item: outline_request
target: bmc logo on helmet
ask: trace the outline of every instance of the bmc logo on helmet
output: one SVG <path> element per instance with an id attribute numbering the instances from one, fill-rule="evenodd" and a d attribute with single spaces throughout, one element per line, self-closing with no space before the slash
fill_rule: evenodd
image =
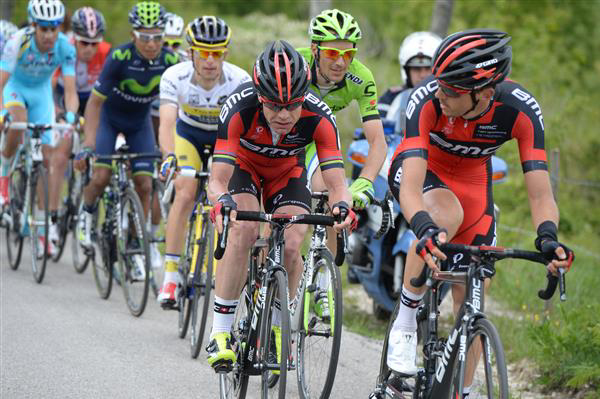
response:
<path id="1" fill-rule="evenodd" d="M 219 117 L 221 123 L 224 123 L 226 119 L 231 108 L 238 102 L 243 98 L 251 96 L 254 92 L 254 88 L 252 86 L 246 88 L 238 93 L 234 93 L 226 100 L 221 109 Z"/>
<path id="2" fill-rule="evenodd" d="M 406 116 L 409 120 L 413 114 L 415 110 L 417 105 L 428 95 L 433 92 L 435 92 L 438 88 L 438 84 L 436 80 L 432 80 L 432 81 L 428 83 L 424 86 L 419 87 L 413 90 L 406 111 Z"/>
<path id="3" fill-rule="evenodd" d="M 484 67 L 498 63 L 498 59 L 495 58 L 493 59 L 476 64 L 475 68 L 480 68 Z"/>

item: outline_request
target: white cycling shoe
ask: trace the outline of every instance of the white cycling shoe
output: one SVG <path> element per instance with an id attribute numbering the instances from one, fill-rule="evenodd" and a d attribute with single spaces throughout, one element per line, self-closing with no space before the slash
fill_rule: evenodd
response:
<path id="1" fill-rule="evenodd" d="M 417 335 L 416 331 L 412 332 L 408 331 L 404 331 L 397 329 L 392 329 L 389 338 L 387 356 L 387 365 L 393 370 L 405 376 L 412 376 L 416 374 L 418 370 L 416 363 L 417 343 Z"/>

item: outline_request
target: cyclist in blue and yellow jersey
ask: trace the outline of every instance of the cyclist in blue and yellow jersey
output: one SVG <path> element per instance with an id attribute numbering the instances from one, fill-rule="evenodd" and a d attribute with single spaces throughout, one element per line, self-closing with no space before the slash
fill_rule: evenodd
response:
<path id="1" fill-rule="evenodd" d="M 170 66 L 178 62 L 178 56 L 163 47 L 165 20 L 165 10 L 159 3 L 143 1 L 136 4 L 129 13 L 129 21 L 132 26 L 132 41 L 113 50 L 107 59 L 86 106 L 83 151 L 77 155 L 76 167 L 82 171 L 86 166 L 85 159 L 91 157 L 93 151 L 100 155 L 112 155 L 115 151 L 115 141 L 119 132 L 124 133 L 131 152 L 138 153 L 155 152 L 155 141 L 150 116 L 150 105 L 159 93 L 159 85 L 162 73 Z M 91 245 L 92 216 L 96 206 L 96 200 L 109 182 L 112 171 L 110 163 L 97 160 L 91 182 L 84 190 L 83 214 L 78 225 L 80 242 L 84 246 Z M 153 163 L 148 159 L 137 159 L 132 162 L 133 180 L 146 214 L 150 206 L 150 197 L 152 182 Z"/>
<path id="2" fill-rule="evenodd" d="M 160 147 L 166 156 L 161 169 L 163 173 L 176 163 L 178 167 L 200 170 L 203 162 L 208 162 L 208 158 L 202 154 L 206 146 L 214 147 L 217 137 L 217 130 L 221 108 L 231 93 L 242 83 L 250 81 L 250 76 L 242 69 L 225 61 L 232 31 L 221 17 L 203 16 L 193 20 L 186 29 L 186 40 L 190 47 L 189 52 L 191 60 L 171 67 L 163 74 L 160 87 Z M 185 225 L 194 207 L 197 183 L 194 178 L 178 176 L 175 181 L 176 193 L 174 202 L 169 213 L 166 234 L 165 278 L 158 300 L 164 308 L 170 308 L 175 304 L 179 283 L 178 262 L 183 245 L 185 231 L 180 227 Z"/>
<path id="3" fill-rule="evenodd" d="M 55 122 L 55 116 L 51 83 L 52 75 L 59 66 L 63 69 L 65 89 L 66 122 L 75 123 L 79 103 L 75 87 L 75 49 L 69 42 L 66 36 L 58 31 L 65 15 L 65 8 L 60 0 L 29 0 L 28 13 L 32 25 L 17 31 L 5 45 L 0 63 L 0 85 L 2 89 L 3 105 L 11 115 L 12 121 L 42 124 L 50 124 Z M 48 234 L 50 243 L 43 243 L 42 236 L 38 244 L 47 245 L 50 255 L 54 254 L 55 248 L 51 241 L 58 241 L 58 233 L 55 222 L 67 158 L 70 151 L 70 138 L 66 137 L 62 139 L 51 131 L 46 131 L 42 138 L 44 157 L 49 160 L 49 208 L 53 216 Z M 8 174 L 11 162 L 22 137 L 23 130 L 10 129 L 7 134 L 1 158 L 0 177 L 0 205 L 8 200 Z"/>
<path id="4" fill-rule="evenodd" d="M 312 74 L 311 89 L 317 92 L 334 113 L 346 107 L 354 100 L 358 103 L 365 135 L 370 147 L 366 163 L 359 176 L 350 187 L 355 207 L 362 208 L 369 204 L 374 195 L 373 182 L 385 159 L 387 148 L 377 107 L 377 91 L 373 75 L 370 70 L 355 57 L 358 42 L 362 36 L 358 23 L 350 14 L 334 9 L 323 11 L 311 20 L 309 28 L 311 47 L 298 50 L 306 58 L 310 65 Z M 307 146 L 306 163 L 309 180 L 313 191 L 322 191 L 324 184 L 320 172 L 317 167 L 319 163 L 314 144 Z"/>

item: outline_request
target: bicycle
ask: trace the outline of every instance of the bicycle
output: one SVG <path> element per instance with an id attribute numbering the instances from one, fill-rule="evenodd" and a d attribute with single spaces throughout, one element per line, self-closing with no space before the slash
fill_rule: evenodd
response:
<path id="1" fill-rule="evenodd" d="M 247 281 L 240 296 L 240 303 L 236 310 L 232 333 L 233 349 L 236 353 L 237 362 L 232 365 L 223 365 L 215 370 L 219 373 L 220 398 L 245 398 L 250 375 L 261 375 L 262 398 L 269 398 L 270 389 L 279 384 L 279 388 L 273 391 L 274 395 L 280 398 L 285 398 L 287 371 L 295 369 L 290 355 L 290 318 L 288 300 L 287 274 L 283 265 L 284 241 L 284 231 L 287 226 L 293 224 L 304 224 L 333 226 L 335 220 L 343 220 L 346 215 L 340 214 L 338 218 L 317 214 L 286 215 L 247 211 L 237 211 L 236 221 L 255 221 L 269 223 L 272 227 L 268 242 L 260 239 L 252 248 L 248 266 Z M 229 227 L 229 213 L 226 209 L 223 224 L 223 233 L 218 236 L 215 258 L 220 259 L 224 253 Z M 276 336 L 272 328 L 272 319 L 275 308 L 280 310 L 281 327 L 280 357 L 281 361 L 277 360 Z M 336 257 L 339 263 L 343 263 L 345 243 L 345 235 L 338 235 L 338 250 Z M 263 248 L 268 248 L 268 255 L 264 261 L 261 255 Z"/>
<path id="2" fill-rule="evenodd" d="M 80 148 L 80 142 L 79 135 L 81 126 L 79 124 L 73 135 L 72 150 L 68 162 L 66 174 L 68 176 L 66 190 L 61 206 L 58 210 L 57 225 L 59 236 L 59 240 L 56 246 L 58 251 L 52 258 L 53 262 L 58 262 L 62 256 L 67 240 L 68 234 L 72 232 L 71 249 L 73 264 L 75 271 L 80 274 L 84 272 L 88 266 L 89 260 L 82 251 L 77 238 L 76 228 L 78 220 L 79 210 L 84 186 L 89 182 L 90 178 L 89 173 L 80 173 L 76 171 L 73 165 L 73 161 Z"/>
<path id="3" fill-rule="evenodd" d="M 192 358 L 197 358 L 202 347 L 211 298 L 211 291 L 214 287 L 214 272 L 217 265 L 214 261 L 215 231 L 210 218 L 210 212 L 212 208 L 207 198 L 206 186 L 210 173 L 209 166 L 210 148 L 205 148 L 202 158 L 202 172 L 189 168 L 178 169 L 180 175 L 198 179 L 198 190 L 194 209 L 188 221 L 184 250 L 178 266 L 181 284 L 175 307 L 179 311 L 178 326 L 178 334 L 181 339 L 185 338 L 191 320 L 190 351 Z M 168 178 L 163 202 L 168 202 L 173 189 L 172 179 L 174 170 L 173 168 Z"/>
<path id="4" fill-rule="evenodd" d="M 428 285 L 424 303 L 419 307 L 417 315 L 418 333 L 422 340 L 423 366 L 414 378 L 414 385 L 408 384 L 407 379 L 414 377 L 403 377 L 387 367 L 388 342 L 393 323 L 398 313 L 400 301 L 398 301 L 390 321 L 384 342 L 376 390 L 371 394 L 371 398 L 401 399 L 406 398 L 405 394 L 412 394 L 412 399 L 462 398 L 468 368 L 474 369 L 469 399 L 481 397 L 507 399 L 509 395 L 507 370 L 502 343 L 495 327 L 487 318 L 484 312 L 484 280 L 495 275 L 495 261 L 510 258 L 523 259 L 546 265 L 547 261 L 541 253 L 516 249 L 488 246 L 470 246 L 458 244 L 443 244 L 440 249 L 445 252 L 459 253 L 470 257 L 470 263 L 466 272 L 458 271 L 441 271 L 434 276 L 426 266 L 419 277 L 410 280 L 414 286 Z M 441 300 L 441 282 L 448 282 L 454 284 L 466 284 L 466 294 L 464 302 L 460 308 L 453 328 L 446 339 L 438 335 L 438 306 Z M 546 300 L 552 298 L 558 283 L 561 300 L 566 300 L 564 271 L 562 269 L 559 277 L 547 274 L 547 287 L 537 293 L 540 298 Z M 478 358 L 483 351 L 483 360 Z"/>
<path id="5" fill-rule="evenodd" d="M 126 303 L 131 314 L 138 317 L 144 312 L 148 297 L 150 268 L 149 243 L 143 208 L 137 192 L 132 188 L 133 184 L 128 177 L 126 163 L 132 159 L 143 158 L 158 158 L 162 155 L 155 153 L 127 153 L 129 146 L 122 146 L 115 156 L 98 155 L 97 159 L 114 162 L 112 175 L 109 183 L 105 189 L 93 218 L 91 240 L 93 244 L 91 248 L 85 248 L 86 254 L 92 261 L 93 273 L 99 295 L 103 299 L 107 299 L 111 293 L 113 277 L 122 286 Z M 116 275 L 113 275 L 115 261 L 118 267 Z"/>
<path id="6" fill-rule="evenodd" d="M 336 374 L 342 333 L 343 303 L 341 277 L 339 268 L 343 263 L 343 259 L 334 259 L 326 244 L 326 228 L 322 225 L 316 225 L 313 231 L 309 249 L 305 258 L 303 272 L 296 294 L 290 305 L 290 312 L 292 319 L 292 331 L 296 331 L 296 339 L 297 379 L 301 399 L 318 398 L 326 398 L 330 396 Z M 374 199 L 373 204 L 382 208 L 382 224 L 375 237 L 379 237 L 386 233 L 393 223 L 390 212 L 390 204 L 388 200 L 378 201 Z M 318 214 L 325 214 L 328 198 L 328 192 L 313 192 L 311 197 L 317 201 L 314 212 Z M 324 313 L 318 314 L 316 298 L 326 293 L 328 309 Z M 348 252 L 344 249 L 340 254 Z"/>
<path id="7" fill-rule="evenodd" d="M 21 258 L 24 238 L 29 236 L 31 245 L 33 279 L 38 283 L 42 283 L 45 273 L 48 256 L 48 245 L 49 215 L 48 206 L 48 173 L 44 164 L 41 137 L 45 131 L 51 129 L 59 131 L 71 130 L 74 126 L 64 123 L 38 124 L 23 122 L 8 122 L 2 135 L 4 139 L 7 129 L 29 130 L 23 137 L 23 142 L 19 146 L 10 166 L 9 182 L 10 200 L 1 212 L 0 221 L 6 229 L 6 246 L 10 269 L 18 270 Z"/>
<path id="8" fill-rule="evenodd" d="M 153 165 L 155 165 L 152 176 L 152 187 L 151 196 L 152 200 L 150 214 L 147 220 L 147 230 L 152 232 L 152 225 L 154 216 L 154 206 L 157 205 L 160 213 L 159 230 L 162 234 L 158 235 L 150 234 L 150 245 L 165 244 L 165 237 L 166 223 L 170 206 L 170 201 L 161 201 L 165 193 L 165 185 L 159 178 L 160 159 L 156 159 Z M 161 268 L 150 267 L 150 285 L 155 297 L 159 296 L 160 285 L 164 278 L 164 270 L 161 263 Z"/>

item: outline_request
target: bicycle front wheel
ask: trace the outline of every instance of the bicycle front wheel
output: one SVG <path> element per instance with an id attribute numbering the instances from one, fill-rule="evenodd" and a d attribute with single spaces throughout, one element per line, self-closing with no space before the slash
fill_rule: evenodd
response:
<path id="1" fill-rule="evenodd" d="M 137 193 L 129 187 L 124 190 L 121 199 L 121 218 L 117 221 L 119 234 L 117 236 L 118 259 L 120 279 L 126 302 L 131 314 L 138 317 L 144 312 L 147 301 L 149 288 L 149 275 L 150 261 L 148 235 L 146 228 L 145 219 L 142 205 Z"/>
<path id="2" fill-rule="evenodd" d="M 155 297 L 158 297 L 162 282 L 164 281 L 164 258 L 163 254 L 166 243 L 166 227 L 169 208 L 161 200 L 165 191 L 164 184 L 156 178 L 153 183 L 152 209 L 151 209 L 150 216 L 147 221 L 148 231 L 153 233 L 149 238 L 151 247 L 150 252 L 152 257 L 151 261 L 152 265 L 150 269 L 150 287 Z M 158 208 L 160 216 L 158 220 L 153 220 L 155 216 L 154 208 Z M 153 232 L 152 227 L 153 224 L 158 225 L 158 229 Z M 161 252 L 161 246 L 163 249 Z"/>
<path id="3" fill-rule="evenodd" d="M 73 216 L 72 212 L 76 210 L 71 205 L 71 194 L 74 188 L 74 173 L 72 161 L 69 161 L 66 172 L 68 177 L 67 182 L 66 192 L 63 191 L 64 185 L 61 188 L 61 200 L 59 206 L 57 224 L 59 239 L 56 245 L 57 252 L 52 257 L 53 262 L 58 262 L 62 255 L 65 247 L 70 225 L 70 222 Z"/>
<path id="4" fill-rule="evenodd" d="M 314 291 L 305 290 L 300 308 L 300 323 L 297 334 L 297 356 L 298 366 L 297 375 L 300 397 L 306 399 L 328 398 L 331 393 L 337 369 L 341 339 L 342 327 L 342 297 L 341 278 L 339 270 L 335 265 L 331 253 L 326 250 L 317 253 L 314 258 L 314 268 L 313 281 L 307 283 L 307 287 L 315 287 Z"/>
<path id="5" fill-rule="evenodd" d="M 7 208 L 9 213 L 7 218 L 3 221 L 6 226 L 6 240 L 7 256 L 9 261 L 9 265 L 12 270 L 17 270 L 21 259 L 24 237 L 22 230 L 22 223 L 24 220 L 23 216 L 25 203 L 25 196 L 27 184 L 27 175 L 22 167 L 18 167 L 12 171 L 9 177 L 9 182 L 10 202 Z"/>
<path id="6" fill-rule="evenodd" d="M 261 319 L 260 338 L 261 347 L 260 349 L 263 366 L 261 376 L 261 390 L 263 399 L 275 398 L 284 399 L 286 395 L 286 385 L 290 343 L 290 322 L 287 292 L 287 279 L 285 273 L 281 270 L 274 270 L 269 282 Z M 278 334 L 276 328 L 280 329 Z"/>
<path id="7" fill-rule="evenodd" d="M 480 318 L 473 324 L 473 332 L 469 334 L 466 348 L 467 360 L 461 369 L 458 355 L 453 368 L 452 387 L 449 398 L 462 397 L 463 392 L 458 392 L 461 386 L 470 386 L 469 399 L 481 399 L 485 398 L 508 399 L 509 395 L 508 390 L 507 372 L 503 347 L 497 331 L 493 324 L 485 318 Z"/>
<path id="8" fill-rule="evenodd" d="M 82 190 L 82 177 L 78 172 L 74 172 L 72 178 L 74 182 L 72 188 L 69 193 L 70 198 L 69 203 L 70 211 L 69 209 L 70 216 L 68 220 L 68 225 L 67 230 L 72 231 L 70 243 L 73 266 L 76 272 L 80 274 L 85 271 L 90 261 L 89 251 L 87 251 L 79 244 L 78 229 L 78 223 L 83 211 Z"/>
<path id="9" fill-rule="evenodd" d="M 209 309 L 211 301 L 211 293 L 213 285 L 214 241 L 215 230 L 207 215 L 199 215 L 202 220 L 202 230 L 200 236 L 196 237 L 198 245 L 194 275 L 192 283 L 194 293 L 191 305 L 191 358 L 197 358 L 202 346 Z"/>
<path id="10" fill-rule="evenodd" d="M 29 214 L 30 236 L 32 260 L 32 268 L 34 279 L 37 283 L 41 283 L 44 277 L 49 253 L 48 232 L 49 228 L 48 193 L 48 182 L 46 169 L 40 164 L 35 167 L 30 183 L 30 205 Z"/>
<path id="11" fill-rule="evenodd" d="M 189 324 L 191 318 L 193 294 L 193 286 L 188 279 L 191 267 L 193 246 L 196 222 L 197 218 L 193 218 L 189 225 L 185 243 L 185 250 L 183 255 L 180 259 L 178 270 L 182 284 L 181 288 L 176 299 L 179 313 L 178 318 L 178 334 L 179 338 L 183 339 L 186 337 Z"/>

